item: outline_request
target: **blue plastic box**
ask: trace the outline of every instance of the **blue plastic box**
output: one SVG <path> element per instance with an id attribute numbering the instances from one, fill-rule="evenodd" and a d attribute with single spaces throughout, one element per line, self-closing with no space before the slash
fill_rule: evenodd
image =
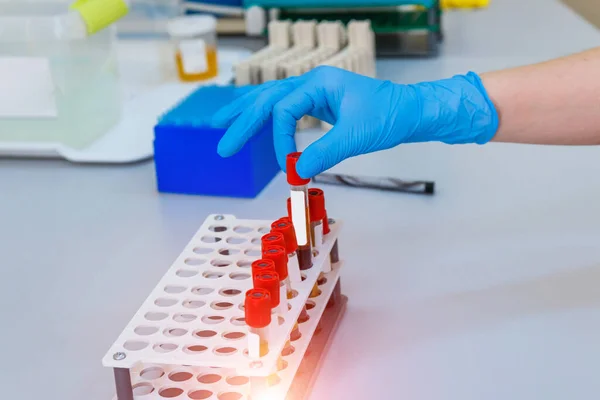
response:
<path id="1" fill-rule="evenodd" d="M 247 91 L 249 87 L 237 88 L 233 86 L 203 86 L 193 93 L 161 118 L 155 129 L 154 151 L 157 185 L 160 192 L 245 198 L 255 198 L 280 171 L 276 158 L 273 145 L 272 124 L 270 120 L 257 135 L 251 139 L 239 153 L 229 158 L 221 158 L 217 153 L 217 146 L 226 129 L 214 128 L 210 126 L 211 119 L 215 112 Z"/>

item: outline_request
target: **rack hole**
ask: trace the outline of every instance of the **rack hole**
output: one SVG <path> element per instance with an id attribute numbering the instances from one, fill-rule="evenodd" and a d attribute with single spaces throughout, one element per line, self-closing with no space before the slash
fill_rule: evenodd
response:
<path id="1" fill-rule="evenodd" d="M 183 278 L 187 278 L 192 277 L 198 274 L 198 272 L 193 270 L 183 269 L 179 269 L 176 273 L 176 275 Z"/>
<path id="2" fill-rule="evenodd" d="M 175 382 L 183 382 L 188 380 L 192 378 L 193 376 L 191 373 L 187 372 L 174 372 L 170 374 L 169 375 L 169 379 Z"/>
<path id="3" fill-rule="evenodd" d="M 246 326 L 245 317 L 234 317 L 230 320 L 232 324 L 232 325 L 239 326 Z"/>
<path id="4" fill-rule="evenodd" d="M 182 303 L 184 307 L 192 309 L 196 309 L 200 308 L 205 305 L 205 302 L 197 300 L 186 300 Z"/>
<path id="5" fill-rule="evenodd" d="M 157 379 L 161 378 L 164 374 L 164 372 L 161 368 L 157 367 L 151 367 L 145 369 L 140 372 L 140 376 L 142 379 L 151 380 Z"/>
<path id="6" fill-rule="evenodd" d="M 218 324 L 224 321 L 226 319 L 222 316 L 217 315 L 213 315 L 211 316 L 206 316 L 202 317 L 202 322 L 206 323 L 207 324 Z"/>
<path id="7" fill-rule="evenodd" d="M 234 232 L 242 234 L 245 234 L 253 231 L 253 228 L 245 226 L 238 226 L 234 228 Z"/>
<path id="8" fill-rule="evenodd" d="M 309 299 L 306 303 L 306 309 L 308 310 L 312 310 L 314 307 L 315 309 L 316 303 L 310 300 Z"/>
<path id="9" fill-rule="evenodd" d="M 198 354 L 203 352 L 207 350 L 208 349 L 206 346 L 198 345 L 193 345 L 189 346 L 186 346 L 183 351 L 189 354 Z"/>
<path id="10" fill-rule="evenodd" d="M 254 248 L 252 249 L 248 249 L 244 251 L 244 254 L 251 257 L 260 257 L 262 254 L 260 249 L 256 249 Z"/>
<path id="11" fill-rule="evenodd" d="M 184 260 L 184 262 L 186 265 L 195 266 L 199 266 L 205 264 L 207 260 L 206 259 L 194 258 L 188 258 Z"/>
<path id="12" fill-rule="evenodd" d="M 217 271 L 205 271 L 203 274 L 204 277 L 208 279 L 218 279 L 224 276 L 225 275 L 223 272 Z"/>
<path id="13" fill-rule="evenodd" d="M 160 390 L 159 393 L 160 396 L 166 398 L 173 398 L 177 397 L 183 393 L 183 390 L 179 388 L 169 387 L 170 388 L 165 388 Z"/>
<path id="14" fill-rule="evenodd" d="M 267 378 L 268 384 L 271 387 L 278 385 L 281 381 L 281 378 L 277 375 L 272 375 Z M 278 371 L 282 371 L 283 369 L 287 368 L 287 362 L 283 361 L 284 364 L 282 366 L 278 366 Z"/>
<path id="15" fill-rule="evenodd" d="M 292 331 L 292 334 L 290 336 L 290 341 L 298 341 L 302 336 L 302 335 L 299 330 L 295 329 L 297 330 Z"/>
<path id="16" fill-rule="evenodd" d="M 215 353 L 218 355 L 231 355 L 238 351 L 237 350 L 237 349 L 233 347 L 220 347 L 215 349 Z"/>
<path id="17" fill-rule="evenodd" d="M 226 380 L 229 385 L 236 386 L 240 386 L 245 385 L 249 383 L 249 378 L 245 376 L 231 376 L 233 377 L 228 377 Z"/>
<path id="18" fill-rule="evenodd" d="M 171 294 L 178 294 L 184 292 L 187 288 L 188 287 L 182 286 L 170 285 L 166 285 L 164 289 L 165 292 Z"/>
<path id="19" fill-rule="evenodd" d="M 320 276 L 317 281 L 318 286 L 322 286 L 326 284 L 327 282 L 327 278 L 324 276 Z"/>
<path id="20" fill-rule="evenodd" d="M 159 321 L 164 319 L 168 317 L 168 314 L 159 312 L 147 312 L 144 317 L 148 320 L 151 321 Z"/>
<path id="21" fill-rule="evenodd" d="M 254 261 L 246 260 L 241 260 L 236 263 L 238 267 L 243 268 L 251 268 L 252 262 Z"/>
<path id="22" fill-rule="evenodd" d="M 247 240 L 246 238 L 240 237 L 228 237 L 226 241 L 227 243 L 237 245 L 245 243 Z"/>
<path id="23" fill-rule="evenodd" d="M 210 231 L 215 232 L 222 232 L 227 231 L 228 228 L 225 226 L 210 226 L 209 229 Z"/>
<path id="24" fill-rule="evenodd" d="M 285 323 L 285 319 L 283 317 L 279 316 L 278 317 L 278 323 L 280 326 L 284 324 Z"/>
<path id="25" fill-rule="evenodd" d="M 298 296 L 298 291 L 294 290 L 292 290 L 291 293 L 291 295 L 288 295 L 288 299 L 292 299 Z"/>
<path id="26" fill-rule="evenodd" d="M 202 247 L 197 247 L 193 249 L 193 252 L 197 254 L 207 254 L 211 253 L 214 249 Z"/>
<path id="27" fill-rule="evenodd" d="M 179 347 L 175 344 L 169 343 L 161 343 L 159 344 L 155 344 L 153 347 L 154 351 L 158 352 L 159 353 L 168 353 L 176 350 Z"/>
<path id="28" fill-rule="evenodd" d="M 188 331 L 184 329 L 178 328 L 168 328 L 163 332 L 165 336 L 172 337 L 180 337 L 186 335 Z"/>
<path id="29" fill-rule="evenodd" d="M 301 281 L 305 281 L 307 278 L 306 274 L 303 274 L 302 272 L 301 277 Z"/>
<path id="30" fill-rule="evenodd" d="M 226 267 L 230 265 L 231 265 L 231 263 L 230 261 L 222 260 L 212 260 L 211 263 L 212 266 L 223 268 L 221 267 Z"/>
<path id="31" fill-rule="evenodd" d="M 270 232 L 270 228 L 268 227 L 260 227 L 258 230 L 258 232 L 262 234 L 266 234 Z"/>
<path id="32" fill-rule="evenodd" d="M 138 383 L 132 386 L 134 396 L 142 396 L 150 394 L 154 391 L 154 387 L 150 383 L 146 382 L 141 382 L 143 383 Z"/>
<path id="33" fill-rule="evenodd" d="M 191 322 L 197 318 L 195 315 L 191 314 L 177 314 L 173 316 L 173 318 L 176 322 L 185 323 Z"/>
<path id="34" fill-rule="evenodd" d="M 303 324 L 309 321 L 310 318 L 308 314 L 306 313 L 301 313 L 297 321 L 299 324 Z"/>
<path id="35" fill-rule="evenodd" d="M 207 243 L 217 243 L 221 241 L 222 239 L 222 238 L 215 236 L 203 236 L 201 239 L 202 242 Z"/>
<path id="36" fill-rule="evenodd" d="M 159 298 L 155 300 L 154 304 L 160 307 L 170 307 L 176 304 L 177 304 L 178 300 L 177 299 L 169 298 Z"/>
<path id="37" fill-rule="evenodd" d="M 233 307 L 233 304 L 229 302 L 215 302 L 211 304 L 211 308 L 215 309 L 216 310 L 225 310 L 229 309 Z"/>
<path id="38" fill-rule="evenodd" d="M 147 336 L 155 334 L 159 329 L 158 327 L 146 326 L 139 326 L 134 329 L 134 333 L 135 333 L 141 336 Z"/>
<path id="39" fill-rule="evenodd" d="M 313 258 L 317 258 L 319 255 L 319 251 L 317 250 L 313 250 L 312 255 L 313 253 Z"/>
<path id="40" fill-rule="evenodd" d="M 227 392 L 219 394 L 218 399 L 221 400 L 238 400 L 242 398 L 243 397 L 242 394 L 235 392 Z"/>
<path id="41" fill-rule="evenodd" d="M 289 345 L 283 348 L 281 355 L 285 357 L 292 355 L 295 351 L 295 348 L 291 345 Z"/>
<path id="42" fill-rule="evenodd" d="M 309 296 L 309 298 L 315 298 L 319 297 L 322 293 L 322 291 L 317 287 L 312 290 Z"/>
<path id="43" fill-rule="evenodd" d="M 247 335 L 245 333 L 241 332 L 227 332 L 223 334 L 223 336 L 224 338 L 230 340 L 238 340 L 243 338 Z"/>
<path id="44" fill-rule="evenodd" d="M 206 384 L 213 384 L 220 381 L 221 380 L 221 376 L 216 374 L 206 374 L 198 376 L 197 380 L 201 383 Z"/>
<path id="45" fill-rule="evenodd" d="M 232 273 L 228 276 L 232 279 L 235 280 L 245 280 L 250 278 L 251 277 L 250 274 L 244 273 Z"/>
<path id="46" fill-rule="evenodd" d="M 138 341 L 126 341 L 123 345 L 123 346 L 126 350 L 133 351 L 138 351 L 143 349 L 147 347 L 148 346 L 148 342 Z"/>
<path id="47" fill-rule="evenodd" d="M 238 254 L 240 251 L 241 250 L 230 248 L 219 249 L 218 253 L 225 256 L 230 256 Z"/>
<path id="48" fill-rule="evenodd" d="M 202 400 L 210 398 L 213 394 L 213 392 L 206 390 L 195 390 L 197 391 L 193 391 L 188 394 L 188 397 L 193 400 Z"/>
<path id="49" fill-rule="evenodd" d="M 195 287 L 193 288 L 192 288 L 191 292 L 196 295 L 206 295 L 211 294 L 214 290 L 213 288 L 205 287 Z"/>
<path id="50" fill-rule="evenodd" d="M 233 297 L 241 294 L 242 292 L 241 290 L 235 289 L 221 289 L 219 293 L 223 296 L 229 297 Z"/>
<path id="51" fill-rule="evenodd" d="M 209 330 L 202 330 L 194 333 L 194 336 L 201 338 L 209 338 L 215 336 L 217 333 L 215 331 Z"/>
<path id="52" fill-rule="evenodd" d="M 251 240 L 251 244 L 256 245 L 261 245 L 262 243 L 261 238 L 254 238 Z"/>

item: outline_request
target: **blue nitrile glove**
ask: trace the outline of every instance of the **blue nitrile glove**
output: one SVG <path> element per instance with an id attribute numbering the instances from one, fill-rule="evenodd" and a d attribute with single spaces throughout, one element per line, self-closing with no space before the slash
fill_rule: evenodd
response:
<path id="1" fill-rule="evenodd" d="M 333 67 L 319 67 L 301 76 L 266 83 L 246 94 L 219 111 L 212 120 L 214 125 L 229 128 L 219 144 L 218 151 L 221 156 L 226 157 L 233 155 L 257 132 L 263 123 L 273 116 L 274 144 L 280 167 L 285 170 L 286 155 L 296 150 L 294 138 L 297 120 L 306 114 L 335 125 L 329 132 L 309 146 L 303 153 L 297 165 L 297 171 L 301 177 L 310 178 L 328 169 L 349 157 L 391 148 L 403 143 L 439 141 L 450 144 L 479 143 L 484 144 L 491 140 L 498 128 L 498 115 L 478 76 L 474 73 L 437 81 L 408 85 L 397 84 L 367 77 Z"/>

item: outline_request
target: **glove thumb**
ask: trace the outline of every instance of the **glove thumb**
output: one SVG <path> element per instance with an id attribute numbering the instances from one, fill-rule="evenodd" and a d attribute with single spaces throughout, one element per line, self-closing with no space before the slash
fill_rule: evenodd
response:
<path id="1" fill-rule="evenodd" d="M 348 142 L 344 140 L 345 133 L 349 130 L 342 124 L 338 123 L 327 133 L 322 137 L 307 147 L 303 152 L 296 167 L 298 173 L 301 177 L 306 179 L 311 178 L 331 168 L 346 159 L 352 156 Z"/>

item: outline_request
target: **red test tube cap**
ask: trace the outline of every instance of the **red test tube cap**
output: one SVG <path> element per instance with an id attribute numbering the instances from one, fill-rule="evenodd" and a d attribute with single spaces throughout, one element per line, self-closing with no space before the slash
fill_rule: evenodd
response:
<path id="1" fill-rule="evenodd" d="M 271 227 L 272 231 L 282 233 L 284 237 L 286 251 L 288 254 L 296 251 L 298 247 L 296 236 L 295 232 L 294 227 L 289 218 L 282 218 L 272 223 Z"/>
<path id="2" fill-rule="evenodd" d="M 289 185 L 296 186 L 302 186 L 310 183 L 310 179 L 301 178 L 298 174 L 296 169 L 296 165 L 300 157 L 301 152 L 289 153 L 286 160 L 286 164 L 287 180 Z"/>
<path id="3" fill-rule="evenodd" d="M 330 229 L 328 219 L 327 212 L 325 209 L 325 214 L 323 220 L 323 234 L 327 234 L 330 233 Z"/>
<path id="4" fill-rule="evenodd" d="M 312 188 L 308 190 L 309 200 L 309 206 L 310 218 L 311 222 L 322 221 L 325 217 L 325 198 L 323 190 L 316 188 Z"/>
<path id="5" fill-rule="evenodd" d="M 258 289 L 263 289 L 269 292 L 271 301 L 271 307 L 274 308 L 279 306 L 280 302 L 280 282 L 279 277 L 277 273 L 273 271 L 266 271 L 268 272 L 263 272 L 254 276 L 255 288 Z"/>
<path id="6" fill-rule="evenodd" d="M 245 313 L 245 321 L 247 325 L 253 328 L 258 328 L 256 329 L 267 327 L 271 322 L 271 316 L 272 302 L 270 292 L 264 289 L 255 289 L 247 290 L 246 294 L 244 307 Z"/>
<path id="7" fill-rule="evenodd" d="M 283 234 L 280 232 L 270 232 L 270 233 L 263 235 L 261 239 L 261 247 L 263 250 L 268 247 L 273 246 L 280 246 L 285 248 L 285 240 Z"/>
<path id="8" fill-rule="evenodd" d="M 275 265 L 273 261 L 269 259 L 261 259 L 254 261 L 251 265 L 252 275 L 254 276 L 264 272 L 275 272 Z"/>
<path id="9" fill-rule="evenodd" d="M 285 248 L 281 246 L 268 246 L 263 248 L 262 257 L 265 259 L 269 259 L 273 261 L 275 265 L 275 269 L 281 281 L 285 280 L 288 276 L 288 257 Z"/>

